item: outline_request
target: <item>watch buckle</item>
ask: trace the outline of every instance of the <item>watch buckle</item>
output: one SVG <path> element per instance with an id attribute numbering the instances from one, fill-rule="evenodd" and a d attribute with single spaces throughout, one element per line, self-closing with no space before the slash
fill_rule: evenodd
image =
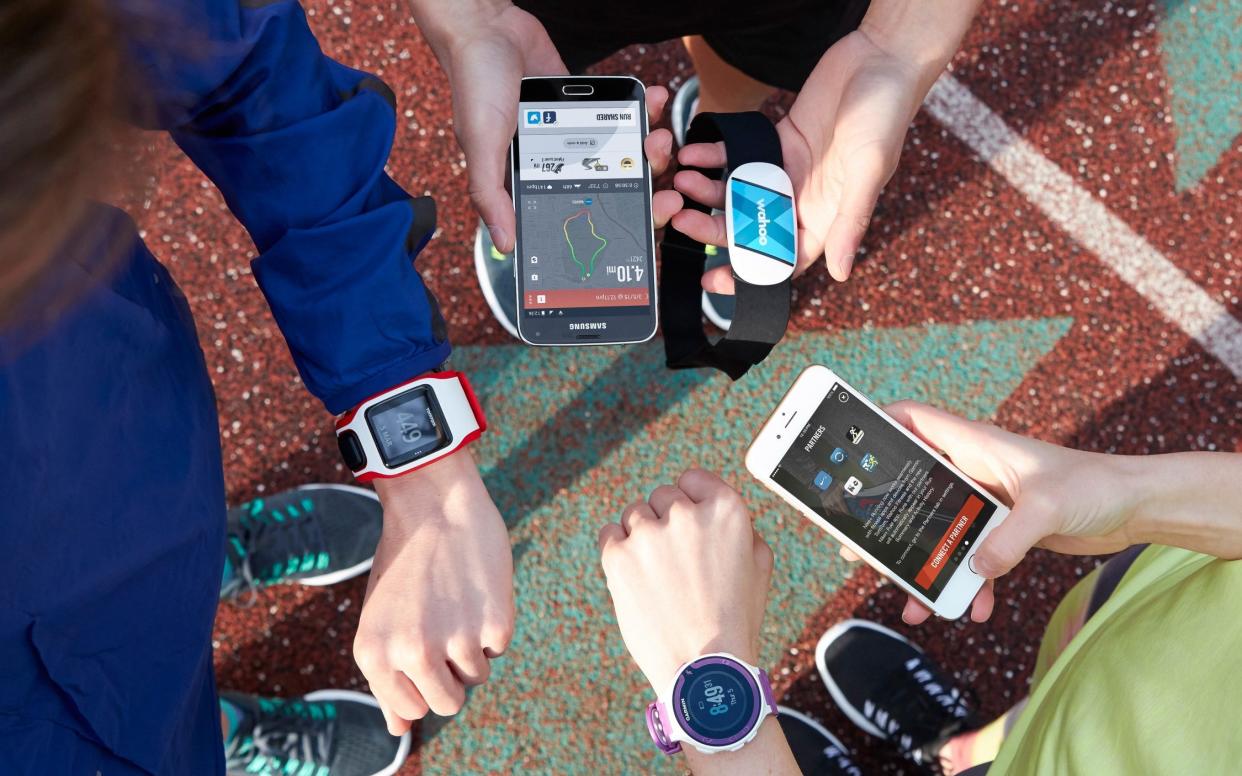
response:
<path id="1" fill-rule="evenodd" d="M 666 755 L 672 755 L 681 751 L 681 746 L 679 742 L 672 741 L 667 734 L 659 714 L 661 704 L 657 701 L 653 701 L 648 705 L 645 716 L 649 733 L 659 749 Z"/>

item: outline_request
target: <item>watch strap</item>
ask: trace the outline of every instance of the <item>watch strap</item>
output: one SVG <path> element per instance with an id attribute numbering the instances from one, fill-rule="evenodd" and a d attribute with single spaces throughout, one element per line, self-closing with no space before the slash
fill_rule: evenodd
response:
<path id="1" fill-rule="evenodd" d="M 662 258 L 659 299 L 667 366 L 673 369 L 711 367 L 723 371 L 735 380 L 765 358 L 784 335 L 788 322 L 790 306 L 789 280 L 768 287 L 751 284 L 734 275 L 736 300 L 734 317 L 729 331 L 715 343 L 709 340 L 703 326 L 700 300 L 703 292 L 701 282 L 707 259 L 705 246 L 669 225 L 660 246 Z M 757 112 L 723 114 L 705 113 L 696 116 L 687 132 L 686 144 L 725 142 L 728 170 L 752 162 L 783 163 L 779 137 L 769 118 Z M 727 177 L 722 168 L 688 168 L 699 172 L 713 181 Z M 684 208 L 710 214 L 709 207 L 686 197 Z"/>
<path id="2" fill-rule="evenodd" d="M 646 720 L 648 731 L 654 743 L 666 755 L 672 755 L 680 752 L 682 748 L 680 743 L 671 739 L 664 727 L 663 720 L 668 718 L 668 711 L 662 702 L 657 700 L 649 703 L 646 712 Z"/>
<path id="3" fill-rule="evenodd" d="M 763 700 L 767 707 L 769 714 L 774 715 L 779 715 L 778 707 L 773 690 L 771 686 L 770 678 L 766 670 L 761 668 L 756 670 L 758 671 L 758 680 Z"/>

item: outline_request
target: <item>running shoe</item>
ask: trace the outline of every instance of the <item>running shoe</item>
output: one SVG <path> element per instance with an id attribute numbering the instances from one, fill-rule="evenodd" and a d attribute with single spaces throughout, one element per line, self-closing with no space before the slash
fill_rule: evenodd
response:
<path id="1" fill-rule="evenodd" d="M 230 776 L 285 776 L 305 774 L 309 776 L 389 776 L 398 770 L 407 757 L 412 741 L 409 732 L 400 737 L 390 736 L 377 702 L 372 696 L 359 692 L 343 690 L 323 690 L 295 699 L 272 699 L 234 693 L 221 693 L 221 706 L 230 723 L 230 732 L 225 743 L 226 769 Z"/>
<path id="2" fill-rule="evenodd" d="M 932 770 L 939 768 L 938 753 L 948 739 L 960 732 L 980 726 L 972 706 L 951 678 L 925 655 L 921 649 L 896 632 L 872 622 L 850 619 L 833 626 L 819 640 L 816 650 L 816 662 L 821 676 L 834 700 L 851 721 L 870 735 L 893 743 L 902 754 L 913 762 Z"/>
<path id="3" fill-rule="evenodd" d="M 677 91 L 674 96 L 670 112 L 671 128 L 678 146 L 684 146 L 687 132 L 692 119 L 697 114 L 699 106 L 700 83 L 697 76 L 690 76 Z"/>
<path id="4" fill-rule="evenodd" d="M 803 776 L 862 776 L 862 772 L 853 761 L 847 748 L 820 723 L 799 711 L 783 706 L 778 706 L 778 719 L 783 732 Z"/>
<path id="5" fill-rule="evenodd" d="M 382 507 L 374 491 L 350 485 L 316 484 L 253 500 L 229 511 L 225 570 L 221 593 L 222 600 L 236 598 L 243 592 L 285 582 L 316 586 L 330 585 L 364 574 L 371 568 L 375 549 L 382 531 Z"/>
<path id="6" fill-rule="evenodd" d="M 679 147 L 684 146 L 689 124 L 698 111 L 699 103 L 699 79 L 693 75 L 678 90 L 674 97 L 671 112 L 672 131 Z M 709 293 L 704 291 L 701 302 L 703 313 L 712 324 L 725 331 L 729 330 L 735 307 L 735 298 L 731 295 Z M 707 256 L 705 271 L 729 264 L 728 248 L 708 245 L 706 249 Z M 719 215 L 723 211 L 713 210 L 713 215 Z"/>
<path id="7" fill-rule="evenodd" d="M 474 249 L 475 267 L 482 292 L 495 318 L 507 332 L 515 338 L 519 338 L 516 322 L 517 308 L 517 292 L 513 253 L 501 253 L 493 243 L 489 231 L 481 221 L 476 233 Z"/>

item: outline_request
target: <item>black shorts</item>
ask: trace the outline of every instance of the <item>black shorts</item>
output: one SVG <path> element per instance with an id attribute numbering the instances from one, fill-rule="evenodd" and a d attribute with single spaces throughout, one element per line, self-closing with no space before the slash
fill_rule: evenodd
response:
<path id="1" fill-rule="evenodd" d="M 701 0 L 597 0 L 593 3 L 580 0 L 515 0 L 516 5 L 532 13 L 542 22 L 570 71 L 576 73 L 631 44 L 655 43 L 688 35 L 700 35 L 722 59 L 762 83 L 797 92 L 829 46 L 859 26 L 870 0 L 728 0 L 714 3 Z"/>

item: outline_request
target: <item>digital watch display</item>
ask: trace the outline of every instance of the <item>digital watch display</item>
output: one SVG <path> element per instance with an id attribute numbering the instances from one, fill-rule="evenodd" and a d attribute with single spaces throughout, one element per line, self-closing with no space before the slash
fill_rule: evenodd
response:
<path id="1" fill-rule="evenodd" d="M 699 742 L 712 745 L 724 745 L 740 739 L 753 725 L 758 711 L 756 682 L 748 672 L 727 660 L 714 660 L 688 667 L 679 678 L 673 693 L 674 710 L 684 730 Z"/>
<path id="2" fill-rule="evenodd" d="M 464 375 L 458 372 L 441 372 L 418 378 L 368 399 L 338 420 L 336 426 L 340 451 L 347 465 L 360 481 L 399 475 L 441 459 L 478 437 L 486 428 L 486 421 L 480 405 Z"/>
<path id="3" fill-rule="evenodd" d="M 443 416 L 433 392 L 429 386 L 423 384 L 369 408 L 366 412 L 366 420 L 373 437 L 378 444 L 380 455 L 385 465 L 391 468 L 399 467 L 437 450 L 450 443 L 451 435 L 445 427 Z"/>
<path id="4" fill-rule="evenodd" d="M 677 753 L 683 741 L 704 752 L 730 751 L 740 748 L 757 734 L 758 727 L 766 716 L 776 713 L 776 705 L 766 673 L 727 653 L 713 653 L 698 658 L 682 666 L 668 691 L 648 707 L 647 716 L 648 729 L 657 746 L 667 754 Z"/>

